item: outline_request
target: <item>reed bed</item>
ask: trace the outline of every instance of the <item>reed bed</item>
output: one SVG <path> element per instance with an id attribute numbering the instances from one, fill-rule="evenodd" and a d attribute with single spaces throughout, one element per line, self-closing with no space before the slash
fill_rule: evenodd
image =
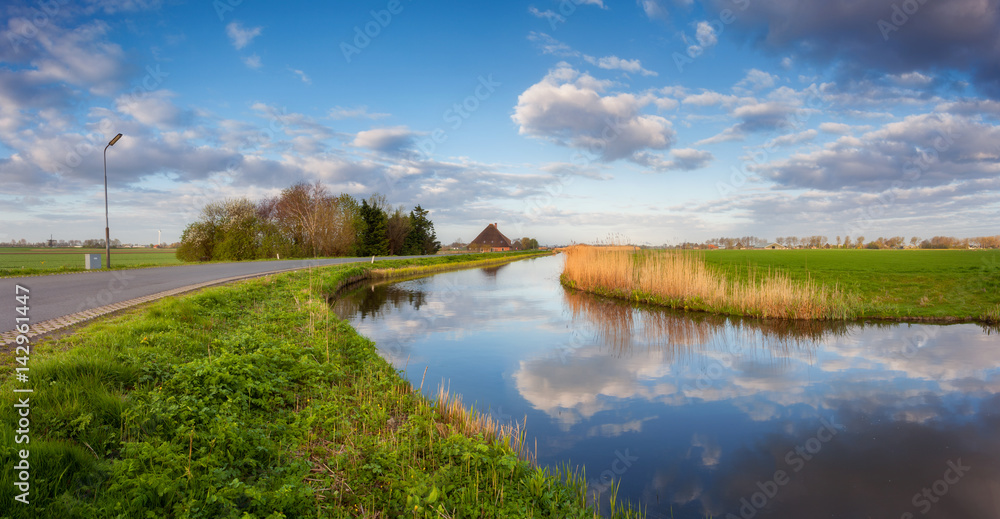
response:
<path id="1" fill-rule="evenodd" d="M 572 246 L 564 250 L 566 257 L 562 280 L 568 285 L 579 290 L 671 307 L 766 318 L 799 319 L 849 319 L 858 315 L 858 301 L 837 287 L 826 287 L 810 281 L 798 282 L 779 272 L 750 272 L 745 279 L 730 279 L 725 273 L 707 266 L 702 256 L 686 251 L 638 251 L 631 247 Z"/>

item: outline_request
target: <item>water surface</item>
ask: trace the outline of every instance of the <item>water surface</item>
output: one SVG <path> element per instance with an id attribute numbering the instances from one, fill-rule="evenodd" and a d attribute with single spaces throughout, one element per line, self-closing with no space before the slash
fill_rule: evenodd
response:
<path id="1" fill-rule="evenodd" d="M 568 462 L 585 467 L 591 495 L 606 502 L 615 483 L 619 497 L 645 508 L 649 518 L 936 518 L 999 519 L 1000 505 L 1000 337 L 976 325 L 836 324 L 765 322 L 646 308 L 565 290 L 558 283 L 562 258 L 549 256 L 492 268 L 454 272 L 392 284 L 365 285 L 343 295 L 335 304 L 336 312 L 377 343 L 381 353 L 429 395 L 442 383 L 501 422 L 527 421 L 528 437 L 540 463 L 555 466 Z"/>

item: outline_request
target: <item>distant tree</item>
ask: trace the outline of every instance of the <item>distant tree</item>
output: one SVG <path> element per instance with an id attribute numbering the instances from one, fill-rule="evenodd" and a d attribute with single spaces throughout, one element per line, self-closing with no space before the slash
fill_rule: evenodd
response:
<path id="1" fill-rule="evenodd" d="M 285 251 L 288 255 L 329 256 L 347 254 L 351 251 L 355 237 L 355 222 L 353 216 L 353 199 L 348 195 L 333 197 L 319 181 L 313 184 L 299 183 L 287 188 L 276 198 L 262 203 L 262 211 L 275 221 L 277 231 L 289 238 L 289 242 L 275 245 L 289 249 Z"/>
<path id="2" fill-rule="evenodd" d="M 263 257 L 289 257 L 398 254 L 407 247 L 410 231 L 416 221 L 423 226 L 422 239 L 414 243 L 419 251 L 430 250 L 432 254 L 440 247 L 426 211 L 417 206 L 417 213 L 404 214 L 403 208 L 391 209 L 384 196 L 377 193 L 362 202 L 347 194 L 333 196 L 320 182 L 312 184 L 298 183 L 282 191 L 278 196 L 266 198 L 255 203 L 244 197 L 206 204 L 198 220 L 187 226 L 177 247 L 177 258 L 188 261 L 223 259 L 239 260 Z"/>
<path id="3" fill-rule="evenodd" d="M 978 246 L 985 249 L 991 249 L 1000 248 L 1000 235 L 996 236 L 989 236 L 981 237 L 977 238 Z"/>
<path id="4" fill-rule="evenodd" d="M 888 248 L 896 249 L 902 247 L 906 239 L 902 236 L 895 236 L 885 240 L 885 243 Z"/>
<path id="5" fill-rule="evenodd" d="M 223 214 L 220 224 L 221 240 L 217 241 L 213 253 L 213 259 L 239 261 L 253 259 L 258 256 L 258 240 L 259 223 L 255 204 L 245 197 L 225 200 L 222 205 Z"/>
<path id="6" fill-rule="evenodd" d="M 437 239 L 433 224 L 428 217 L 429 212 L 423 208 L 418 204 L 410 213 L 411 227 L 411 231 L 407 237 L 404 247 L 404 254 L 411 255 L 417 255 L 434 254 L 441 248 L 441 244 Z"/>
<path id="7" fill-rule="evenodd" d="M 920 238 L 916 236 L 912 236 L 914 237 L 911 237 L 910 242 L 911 246 L 916 247 L 920 241 Z"/>
<path id="8" fill-rule="evenodd" d="M 855 241 L 855 247 L 859 249 L 863 247 L 865 242 L 864 241 L 864 236 L 859 236 Z"/>
<path id="9" fill-rule="evenodd" d="M 408 215 L 404 212 L 404 208 L 400 204 L 392 213 L 387 222 L 387 232 L 389 243 L 389 253 L 392 255 L 399 255 L 403 253 L 406 237 L 410 232 L 412 227 L 412 223 Z"/>
<path id="10" fill-rule="evenodd" d="M 955 248 L 961 245 L 960 241 L 953 237 L 941 236 L 936 236 L 930 239 L 922 241 L 919 247 L 926 249 L 942 249 Z"/>
<path id="11" fill-rule="evenodd" d="M 838 235 L 836 238 L 836 244 L 837 248 L 840 248 L 842 240 L 841 236 Z"/>
<path id="12" fill-rule="evenodd" d="M 207 261 L 212 259 L 216 243 L 219 239 L 221 234 L 220 224 L 222 211 L 219 202 L 212 202 L 203 207 L 200 219 L 186 226 L 181 236 L 181 243 L 175 253 L 176 257 L 183 261 Z"/>
<path id="13" fill-rule="evenodd" d="M 386 214 L 379 206 L 376 199 L 375 204 L 369 203 L 369 200 L 363 200 L 361 206 L 360 212 L 362 220 L 364 224 L 364 232 L 361 242 L 361 248 L 359 252 L 363 256 L 384 256 L 389 254 L 388 222 L 388 218 Z"/>

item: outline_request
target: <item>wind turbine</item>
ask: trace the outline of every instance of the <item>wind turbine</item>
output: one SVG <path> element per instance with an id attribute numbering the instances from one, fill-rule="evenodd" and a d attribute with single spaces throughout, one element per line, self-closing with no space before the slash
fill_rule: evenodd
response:
<path id="1" fill-rule="evenodd" d="M 158 230 L 158 237 L 157 246 L 159 247 L 161 244 L 161 230 Z"/>

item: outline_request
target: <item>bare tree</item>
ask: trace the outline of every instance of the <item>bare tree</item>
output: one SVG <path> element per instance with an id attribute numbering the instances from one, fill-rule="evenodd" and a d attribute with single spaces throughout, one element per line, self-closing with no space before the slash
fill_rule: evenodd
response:
<path id="1" fill-rule="evenodd" d="M 406 238 L 412 227 L 410 219 L 403 205 L 399 205 L 391 214 L 388 220 L 387 229 L 390 255 L 399 255 L 402 253 Z"/>
<path id="2" fill-rule="evenodd" d="M 342 255 L 347 253 L 353 243 L 354 231 L 350 214 L 342 198 L 332 197 L 324 186 L 318 181 L 314 184 L 300 183 L 284 190 L 274 204 L 273 212 L 282 230 L 290 235 L 294 243 L 304 252 L 315 256 Z"/>

